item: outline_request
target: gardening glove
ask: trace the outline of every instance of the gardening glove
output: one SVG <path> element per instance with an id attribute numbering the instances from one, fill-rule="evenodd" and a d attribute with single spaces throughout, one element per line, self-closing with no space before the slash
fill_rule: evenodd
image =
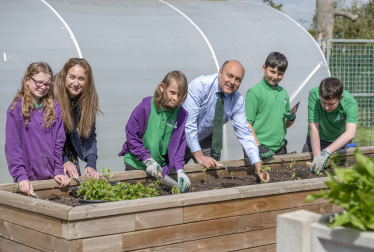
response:
<path id="1" fill-rule="evenodd" d="M 190 180 L 183 169 L 179 169 L 178 171 L 177 169 L 177 180 L 182 192 L 186 192 L 188 189 L 191 183 Z"/>
<path id="2" fill-rule="evenodd" d="M 258 146 L 259 150 L 259 155 L 262 157 L 270 157 L 270 156 L 274 155 L 274 153 L 271 149 L 264 147 L 261 144 Z"/>
<path id="3" fill-rule="evenodd" d="M 154 177 L 158 180 L 162 180 L 163 179 L 162 172 L 160 165 L 152 158 L 150 158 L 143 161 L 143 162 L 146 166 L 146 172 L 150 175 Z"/>
<path id="4" fill-rule="evenodd" d="M 317 174 L 321 172 L 319 171 L 323 171 L 328 159 L 328 158 L 331 154 L 330 152 L 325 149 L 324 149 L 319 156 L 315 157 L 310 167 L 310 170 L 315 174 Z"/>
<path id="5" fill-rule="evenodd" d="M 293 121 L 295 119 L 296 115 L 296 113 L 291 115 L 290 112 L 283 112 L 284 117 L 287 118 L 288 121 Z"/>

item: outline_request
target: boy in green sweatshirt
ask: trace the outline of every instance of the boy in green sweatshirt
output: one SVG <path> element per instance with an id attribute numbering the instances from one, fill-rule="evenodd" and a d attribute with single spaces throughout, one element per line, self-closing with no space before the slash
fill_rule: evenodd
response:
<path id="1" fill-rule="evenodd" d="M 278 52 L 271 52 L 268 56 L 262 68 L 264 75 L 263 79 L 253 87 L 248 90 L 245 101 L 246 114 L 248 125 L 254 137 L 259 148 L 260 157 L 268 157 L 274 155 L 287 154 L 287 141 L 285 137 L 288 128 L 295 122 L 296 114 L 290 115 L 290 107 L 289 96 L 286 90 L 278 84 L 283 78 L 287 68 L 288 62 L 285 56 Z"/>

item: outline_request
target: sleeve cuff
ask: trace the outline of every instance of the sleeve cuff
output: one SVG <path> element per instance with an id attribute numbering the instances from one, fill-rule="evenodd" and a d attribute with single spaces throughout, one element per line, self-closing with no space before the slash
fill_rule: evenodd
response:
<path id="1" fill-rule="evenodd" d="M 249 156 L 249 158 L 251 162 L 252 166 L 253 165 L 258 162 L 262 162 L 261 161 L 259 154 L 253 154 Z"/>
<path id="2" fill-rule="evenodd" d="M 54 176 L 59 175 L 65 175 L 63 169 L 64 168 L 58 168 L 60 169 L 55 169 L 54 174 Z"/>
<path id="3" fill-rule="evenodd" d="M 64 164 L 69 161 L 70 161 L 67 156 L 63 156 L 63 164 Z"/>
<path id="4" fill-rule="evenodd" d="M 189 145 L 189 146 L 191 153 L 193 153 L 201 150 L 201 148 L 198 141 L 194 142 L 190 142 Z"/>
<path id="5" fill-rule="evenodd" d="M 96 162 L 97 156 L 94 154 L 90 154 L 92 155 L 88 155 L 86 159 L 87 165 L 85 166 L 87 167 L 85 168 L 90 167 L 96 170 Z"/>
<path id="6" fill-rule="evenodd" d="M 26 176 L 28 175 L 22 175 L 17 178 L 17 183 L 20 182 L 24 180 L 28 180 L 30 179 Z"/>

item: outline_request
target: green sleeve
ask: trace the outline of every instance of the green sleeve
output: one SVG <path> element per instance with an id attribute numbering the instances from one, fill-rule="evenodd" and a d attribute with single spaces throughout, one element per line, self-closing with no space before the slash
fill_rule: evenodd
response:
<path id="1" fill-rule="evenodd" d="M 320 104 L 319 96 L 318 98 L 316 92 L 311 92 L 309 93 L 308 102 L 308 122 L 311 123 L 319 123 L 320 121 L 320 115 L 319 111 L 318 106 L 322 106 Z"/>
<path id="2" fill-rule="evenodd" d="M 291 111 L 290 104 L 290 99 L 288 93 L 287 94 L 287 111 L 285 112 L 290 112 Z"/>
<path id="3" fill-rule="evenodd" d="M 344 112 L 345 112 L 346 116 L 346 123 L 353 123 L 358 124 L 358 105 L 356 101 L 354 100 L 353 100 Z"/>
<path id="4" fill-rule="evenodd" d="M 258 110 L 259 105 L 259 101 L 258 97 L 254 92 L 249 89 L 246 95 L 245 102 L 245 106 L 247 122 L 253 124 L 255 121 Z"/>

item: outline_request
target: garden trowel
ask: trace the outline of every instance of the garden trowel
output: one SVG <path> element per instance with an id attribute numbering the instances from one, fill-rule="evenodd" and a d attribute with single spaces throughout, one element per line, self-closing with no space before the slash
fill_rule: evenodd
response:
<path id="1" fill-rule="evenodd" d="M 30 190 L 30 195 L 38 199 L 39 199 L 39 197 L 31 188 Z"/>
<path id="2" fill-rule="evenodd" d="M 161 179 L 161 184 L 167 187 L 172 188 L 175 186 L 180 188 L 180 186 L 177 181 L 176 181 L 167 175 L 166 174 L 162 180 Z"/>

